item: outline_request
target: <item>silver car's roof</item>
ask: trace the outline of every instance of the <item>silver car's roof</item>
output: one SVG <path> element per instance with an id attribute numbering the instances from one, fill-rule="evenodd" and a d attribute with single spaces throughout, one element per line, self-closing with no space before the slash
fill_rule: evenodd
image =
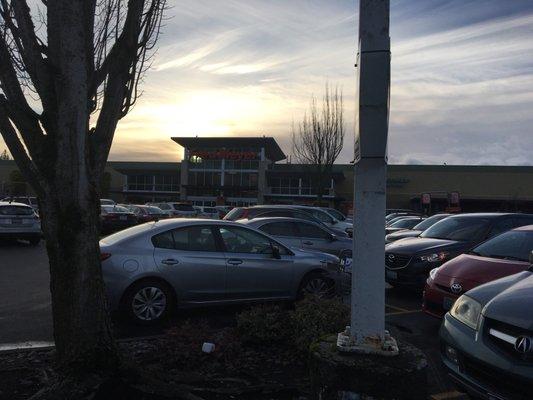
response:
<path id="1" fill-rule="evenodd" d="M 242 224 L 224 220 L 214 219 L 203 219 L 181 218 L 172 218 L 153 222 L 149 222 L 131 227 L 108 236 L 100 240 L 101 243 L 105 245 L 112 245 L 127 240 L 142 236 L 146 234 L 153 235 L 171 229 L 188 226 L 201 225 L 215 225 L 238 226 L 243 226 Z"/>
<path id="2" fill-rule="evenodd" d="M 10 205 L 13 206 L 20 206 L 32 208 L 30 205 L 23 203 L 18 202 L 0 201 L 0 206 L 6 206 Z"/>
<path id="3" fill-rule="evenodd" d="M 310 223 L 319 227 L 324 228 L 324 226 L 320 224 L 313 221 L 305 220 L 299 218 L 283 217 L 260 217 L 255 219 L 247 220 L 239 220 L 239 223 L 247 225 L 256 226 L 260 226 L 264 224 L 270 222 L 293 222 L 306 223 Z"/>

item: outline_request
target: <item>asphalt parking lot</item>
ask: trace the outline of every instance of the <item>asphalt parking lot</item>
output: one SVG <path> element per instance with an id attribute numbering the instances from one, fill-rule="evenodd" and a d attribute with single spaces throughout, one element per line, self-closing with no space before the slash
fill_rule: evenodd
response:
<path id="1" fill-rule="evenodd" d="M 48 342 L 53 340 L 48 264 L 45 247 L 43 243 L 36 247 L 16 242 L 0 242 L 0 346 L 5 343 Z M 388 289 L 386 302 L 387 324 L 390 329 L 424 351 L 428 357 L 429 365 L 430 392 L 435 400 L 465 398 L 454 390 L 441 365 L 438 349 L 438 330 L 440 321 L 422 313 L 420 309 L 420 295 L 418 294 Z M 225 326 L 231 324 L 239 307 L 219 307 L 208 309 L 198 309 L 184 311 L 161 327 L 155 328 L 140 327 L 117 320 L 117 337 L 134 337 L 161 334 L 168 328 L 181 322 L 186 319 L 208 319 L 211 325 Z"/>

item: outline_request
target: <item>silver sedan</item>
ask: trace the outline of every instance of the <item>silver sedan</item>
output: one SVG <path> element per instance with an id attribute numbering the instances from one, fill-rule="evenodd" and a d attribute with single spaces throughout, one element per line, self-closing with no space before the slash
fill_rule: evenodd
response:
<path id="1" fill-rule="evenodd" d="M 248 226 L 263 232 L 275 238 L 289 247 L 294 247 L 309 250 L 324 252 L 338 256 L 343 264 L 349 268 L 351 266 L 353 242 L 351 238 L 343 236 L 338 236 L 321 225 L 310 221 L 293 218 L 279 217 L 273 217 L 269 218 L 258 218 L 251 220 L 239 221 Z"/>
<path id="2" fill-rule="evenodd" d="M 122 309 L 135 321 L 146 324 L 154 323 L 164 318 L 177 307 L 188 307 L 200 305 L 241 303 L 270 300 L 293 300 L 305 292 L 325 297 L 335 294 L 342 275 L 339 257 L 324 253 L 291 249 L 269 236 L 238 223 L 223 221 L 188 219 L 168 219 L 136 226 L 106 237 L 100 241 L 102 267 L 109 303 L 112 310 Z"/>

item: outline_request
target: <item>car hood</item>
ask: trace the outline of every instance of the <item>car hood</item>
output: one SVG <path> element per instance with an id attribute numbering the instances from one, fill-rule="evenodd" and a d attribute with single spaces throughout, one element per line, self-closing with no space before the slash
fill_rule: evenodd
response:
<path id="1" fill-rule="evenodd" d="M 444 250 L 456 250 L 470 247 L 468 242 L 460 242 L 449 240 L 429 238 L 424 238 L 416 237 L 414 238 L 408 238 L 390 243 L 386 245 L 386 252 L 410 255 L 429 252 L 433 250 L 443 251 Z"/>
<path id="2" fill-rule="evenodd" d="M 533 273 L 529 271 L 524 271 L 480 286 L 466 293 L 468 296 L 480 302 L 483 307 L 482 313 L 486 317 L 529 330 L 533 330 L 533 320 L 531 317 L 531 310 L 533 307 Z"/>
<path id="3" fill-rule="evenodd" d="M 462 254 L 442 265 L 439 269 L 436 278 L 440 281 L 447 278 L 458 281 L 465 280 L 479 284 L 488 282 L 526 270 L 529 266 L 529 263 L 519 261 L 498 259 L 479 256 L 468 254 Z"/>
<path id="4" fill-rule="evenodd" d="M 422 232 L 423 231 L 417 230 L 404 230 L 400 231 L 394 232 L 388 235 L 387 238 L 391 241 L 399 240 L 400 239 L 419 236 Z"/>

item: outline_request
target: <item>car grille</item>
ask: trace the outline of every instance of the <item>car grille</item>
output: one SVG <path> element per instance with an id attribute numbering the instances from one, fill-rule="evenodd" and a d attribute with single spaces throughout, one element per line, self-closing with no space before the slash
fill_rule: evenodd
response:
<path id="1" fill-rule="evenodd" d="M 484 331 L 486 340 L 497 349 L 514 359 L 529 364 L 533 365 L 533 351 L 525 354 L 520 352 L 515 349 L 515 344 L 505 340 L 495 335 L 502 334 L 513 338 L 513 340 L 521 336 L 529 337 L 533 341 L 533 331 L 514 326 L 503 322 L 488 318 L 485 318 Z"/>
<path id="2" fill-rule="evenodd" d="M 530 400 L 533 392 L 533 381 L 519 378 L 512 374 L 500 369 L 495 368 L 492 366 L 478 361 L 463 354 L 461 358 L 461 363 L 460 368 L 463 373 L 481 384 L 488 389 L 506 397 L 517 400 Z"/>
<path id="3" fill-rule="evenodd" d="M 405 268 L 409 263 L 411 259 L 411 257 L 407 255 L 405 255 L 394 253 L 390 253 L 386 252 L 385 255 L 385 266 L 389 269 L 398 269 Z"/>

